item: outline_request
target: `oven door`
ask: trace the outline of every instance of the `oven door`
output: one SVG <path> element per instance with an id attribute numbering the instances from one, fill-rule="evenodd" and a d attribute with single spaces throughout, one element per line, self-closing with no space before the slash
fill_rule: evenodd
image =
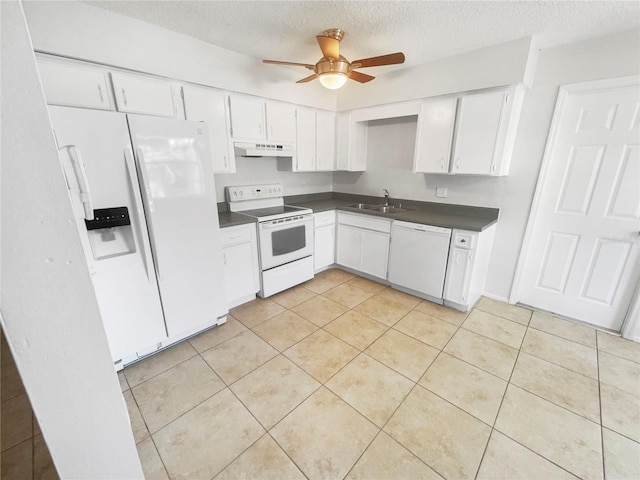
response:
<path id="1" fill-rule="evenodd" d="M 265 270 L 312 255 L 313 251 L 313 215 L 304 215 L 259 223 L 259 237 L 261 269 Z"/>

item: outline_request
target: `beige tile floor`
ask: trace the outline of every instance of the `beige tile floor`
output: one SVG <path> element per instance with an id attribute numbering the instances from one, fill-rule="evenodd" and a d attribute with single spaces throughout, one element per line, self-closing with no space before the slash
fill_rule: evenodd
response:
<path id="1" fill-rule="evenodd" d="M 640 478 L 640 345 L 538 312 L 482 298 L 469 314 L 456 312 L 338 270 L 328 270 L 307 283 L 267 299 L 260 299 L 233 309 L 226 323 L 125 369 L 120 378 L 146 478 L 207 479 L 385 479 L 478 478 L 483 479 Z"/>

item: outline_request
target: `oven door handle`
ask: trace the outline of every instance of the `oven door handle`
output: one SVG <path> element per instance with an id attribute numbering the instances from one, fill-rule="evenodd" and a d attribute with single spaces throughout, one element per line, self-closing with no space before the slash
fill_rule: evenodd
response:
<path id="1" fill-rule="evenodd" d="M 312 217 L 310 216 L 296 220 L 288 221 L 284 221 L 280 223 L 274 223 L 268 222 L 260 223 L 260 229 L 273 229 L 283 227 L 287 227 L 307 222 L 312 221 Z"/>

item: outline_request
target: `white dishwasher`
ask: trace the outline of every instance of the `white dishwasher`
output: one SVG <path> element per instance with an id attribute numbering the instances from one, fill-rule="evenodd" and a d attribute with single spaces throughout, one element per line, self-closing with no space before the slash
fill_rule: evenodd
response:
<path id="1" fill-rule="evenodd" d="M 452 229 L 394 220 L 391 232 L 391 244 L 389 262 L 389 281 L 395 288 L 410 290 L 414 293 L 429 297 L 429 299 L 439 299 L 441 304 L 451 235 Z"/>

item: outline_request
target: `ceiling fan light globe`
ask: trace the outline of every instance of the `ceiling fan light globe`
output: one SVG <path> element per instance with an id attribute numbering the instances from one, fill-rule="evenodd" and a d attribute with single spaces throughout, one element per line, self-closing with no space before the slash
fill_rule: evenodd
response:
<path id="1" fill-rule="evenodd" d="M 325 88 L 334 90 L 341 88 L 345 84 L 347 80 L 347 76 L 342 73 L 324 73 L 319 76 L 319 81 Z"/>

